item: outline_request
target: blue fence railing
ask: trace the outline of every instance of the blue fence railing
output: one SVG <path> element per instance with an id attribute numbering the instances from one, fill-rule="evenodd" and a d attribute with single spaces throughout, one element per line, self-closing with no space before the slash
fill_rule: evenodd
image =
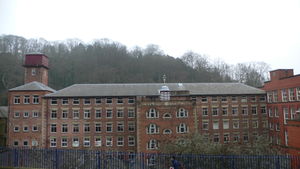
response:
<path id="1" fill-rule="evenodd" d="M 280 155 L 272 156 L 234 156 L 212 155 L 186 155 L 158 154 L 139 153 L 117 152 L 108 152 L 92 150 L 76 150 L 54 149 L 41 149 L 37 148 L 33 149 L 25 148 L 12 148 L 2 147 L 0 150 L 0 167 L 40 168 L 53 169 L 169 169 L 171 165 L 171 157 L 175 156 L 178 161 L 183 164 L 185 169 L 300 169 L 300 156 L 294 156 Z"/>

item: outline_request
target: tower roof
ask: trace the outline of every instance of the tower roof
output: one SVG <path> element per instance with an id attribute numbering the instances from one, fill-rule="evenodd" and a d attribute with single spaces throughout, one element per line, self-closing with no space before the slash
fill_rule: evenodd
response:
<path id="1" fill-rule="evenodd" d="M 53 92 L 57 91 L 39 82 L 34 81 L 29 83 L 28 83 L 21 86 L 16 87 L 9 90 L 10 91 L 48 91 Z"/>

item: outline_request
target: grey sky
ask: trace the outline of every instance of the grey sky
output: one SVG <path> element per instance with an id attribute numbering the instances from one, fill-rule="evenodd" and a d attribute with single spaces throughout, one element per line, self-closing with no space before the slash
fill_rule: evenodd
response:
<path id="1" fill-rule="evenodd" d="M 285 68 L 294 68 L 296 74 L 300 74 L 300 0 L 184 0 L 105 0 L 0 0 L 0 34 L 12 34 L 30 38 L 37 38 L 42 37 L 48 40 L 63 40 L 69 38 L 77 38 L 89 43 L 92 39 L 108 38 L 121 43 L 129 47 L 137 46 L 144 47 L 148 44 L 157 44 L 165 53 L 175 57 L 179 57 L 188 50 L 207 55 L 212 59 L 219 58 L 230 64 L 234 64 L 238 62 L 263 61 L 269 64 L 272 69 Z"/>

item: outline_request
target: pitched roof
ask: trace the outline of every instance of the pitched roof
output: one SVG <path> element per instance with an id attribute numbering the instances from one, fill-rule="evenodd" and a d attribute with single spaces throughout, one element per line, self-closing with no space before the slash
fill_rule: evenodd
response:
<path id="1" fill-rule="evenodd" d="M 46 97 L 77 97 L 110 96 L 155 96 L 159 95 L 159 91 L 163 86 L 167 86 L 171 91 L 189 91 L 189 95 L 221 95 L 244 94 L 264 94 L 265 91 L 239 83 L 165 83 L 167 84 L 159 83 L 137 83 L 133 84 L 75 84 L 73 85 L 53 93 L 46 95 Z"/>
<path id="2" fill-rule="evenodd" d="M 8 107 L 6 106 L 0 106 L 0 118 L 7 118 L 8 116 Z"/>
<path id="3" fill-rule="evenodd" d="M 10 89 L 9 91 L 48 91 L 53 92 L 57 91 L 39 82 L 33 81 L 34 82 L 27 83 L 21 86 L 19 86 L 15 88 Z"/>

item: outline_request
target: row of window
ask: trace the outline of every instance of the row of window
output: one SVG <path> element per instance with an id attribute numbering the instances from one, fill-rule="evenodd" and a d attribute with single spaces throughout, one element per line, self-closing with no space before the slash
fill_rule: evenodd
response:
<path id="1" fill-rule="evenodd" d="M 268 103 L 275 103 L 281 101 L 281 102 L 296 101 L 300 101 L 300 87 L 296 87 L 298 88 L 293 88 L 277 90 L 267 92 Z"/>
<path id="2" fill-rule="evenodd" d="M 34 118 L 39 117 L 39 113 L 40 112 L 36 111 L 31 112 L 27 111 L 22 112 L 16 111 L 14 113 L 14 118 L 20 118 L 22 116 L 25 118 L 33 117 Z"/>
<path id="3" fill-rule="evenodd" d="M 291 119 L 291 120 L 296 119 L 296 115 L 297 115 L 296 111 L 299 112 L 300 112 L 300 107 L 297 111 L 294 107 L 287 108 L 289 107 L 283 107 L 282 110 L 284 118 L 284 122 L 286 125 L 286 120 Z M 269 108 L 268 111 L 269 117 L 279 117 L 279 111 L 277 107 L 273 107 L 275 108 Z"/>
<path id="4" fill-rule="evenodd" d="M 159 128 L 160 127 L 155 124 L 149 124 L 146 128 L 146 133 L 149 134 L 158 134 L 160 133 Z M 181 123 L 177 126 L 176 127 L 176 132 L 179 133 L 188 133 L 189 129 L 189 128 L 185 123 Z M 172 134 L 172 129 L 164 129 L 163 132 L 163 134 Z"/>
<path id="5" fill-rule="evenodd" d="M 259 121 L 257 120 L 250 120 L 246 119 L 242 120 L 236 119 L 231 120 L 227 119 L 223 119 L 225 120 L 222 120 L 222 129 L 246 129 L 250 128 L 250 124 L 252 128 L 259 128 Z M 219 124 L 221 124 L 219 120 L 214 120 L 212 121 L 212 125 L 211 127 L 208 120 L 203 120 L 202 123 L 202 130 L 207 130 L 212 129 L 216 130 L 221 129 L 220 127 L 221 125 Z M 267 128 L 268 126 L 266 119 L 265 121 L 262 121 L 261 126 L 262 124 L 262 128 Z"/>
<path id="6" fill-rule="evenodd" d="M 13 129 L 15 133 L 16 132 L 20 132 L 22 130 L 24 132 L 29 132 L 31 128 L 32 133 L 33 132 L 37 132 L 39 130 L 37 125 L 32 125 L 31 127 L 27 125 L 19 126 L 20 125 L 15 125 Z"/>
<path id="7" fill-rule="evenodd" d="M 125 98 L 121 97 L 115 98 L 110 97 L 104 98 L 98 97 L 100 98 L 82 98 L 84 99 L 76 98 L 71 98 L 73 99 L 65 98 L 60 99 L 56 98 L 51 98 L 50 100 L 50 104 L 53 105 L 58 105 L 59 103 L 62 105 L 69 105 L 71 102 L 73 106 L 74 105 L 78 105 L 82 102 L 84 105 L 99 104 L 105 103 L 107 104 L 111 104 L 115 102 L 115 103 L 119 104 L 123 104 L 127 101 L 128 104 L 134 104 L 135 102 L 135 98 L 133 97 Z"/>
<path id="8" fill-rule="evenodd" d="M 104 117 L 102 109 L 96 109 L 93 111 L 92 111 L 89 109 L 84 109 L 83 111 L 78 109 L 74 109 L 73 111 L 72 109 L 72 117 L 68 110 L 62 110 L 60 111 L 60 115 L 61 119 L 66 119 L 71 118 L 76 119 L 80 119 L 80 117 L 84 119 L 91 119 L 91 118 L 93 115 L 95 119 L 99 119 L 103 117 Z M 112 109 L 106 109 L 105 112 L 105 118 L 113 118 L 114 116 L 118 118 L 124 118 L 125 116 L 125 114 L 124 109 L 118 109 L 115 111 Z M 130 118 L 135 118 L 136 114 L 135 113 L 135 109 L 133 108 L 129 108 L 127 111 L 127 117 Z M 53 110 L 53 108 L 50 112 L 50 119 L 57 119 L 59 114 L 59 111 L 57 110 Z"/>
<path id="9" fill-rule="evenodd" d="M 198 97 L 198 98 L 202 103 L 206 103 L 210 100 L 212 102 L 219 102 L 219 101 L 223 102 L 227 102 L 229 101 L 234 102 L 238 102 L 240 99 L 240 102 L 244 102 L 244 103 L 249 101 L 252 102 L 257 102 L 259 100 L 260 102 L 264 102 L 266 101 L 266 97 L 264 96 L 259 96 L 258 100 L 257 97 L 258 96 L 213 96 L 209 97 L 205 96 L 201 96 L 203 97 Z M 192 97 L 192 100 L 197 100 L 197 97 Z"/>
<path id="10" fill-rule="evenodd" d="M 206 107 L 201 108 L 202 116 L 208 116 L 210 112 L 212 116 L 217 116 L 221 115 L 225 116 L 229 115 L 230 112 L 232 116 L 233 115 L 239 115 L 240 112 L 243 115 L 249 115 L 249 111 L 250 111 L 252 115 L 258 115 L 258 110 L 257 106 L 251 106 L 249 109 L 249 107 L 245 105 L 240 108 L 237 106 L 233 106 L 231 107 L 231 111 L 229 112 L 230 108 L 229 110 L 228 106 L 220 108 L 218 107 L 213 107 L 210 109 Z M 149 118 L 159 118 L 159 113 L 156 109 L 152 108 L 147 112 L 146 113 L 146 117 Z M 179 118 L 184 118 L 188 117 L 188 111 L 183 108 L 180 108 L 176 113 L 176 117 Z M 262 114 L 266 114 L 266 106 L 261 106 L 260 109 L 260 113 Z M 163 116 L 163 118 L 172 118 L 172 115 L 169 113 L 164 113 Z"/>
<path id="11" fill-rule="evenodd" d="M 93 132 L 99 133 L 102 132 L 115 132 L 113 131 L 120 132 L 125 132 L 125 123 L 123 122 L 116 122 L 116 124 L 115 124 L 112 122 L 109 122 L 105 123 L 105 126 L 102 126 L 102 123 L 95 123 L 93 126 L 89 123 L 87 123 L 83 124 L 82 129 L 82 131 L 88 133 L 92 131 Z M 61 125 L 52 123 L 54 124 L 50 124 L 50 132 L 53 133 L 59 132 L 58 128 L 60 128 L 61 133 L 69 133 L 67 132 L 79 133 L 80 131 L 80 124 L 76 123 L 72 124 L 73 125 L 67 124 L 61 124 Z M 133 132 L 137 129 L 136 128 L 135 122 L 128 122 L 127 129 L 127 131 L 132 132 Z M 116 129 L 114 131 L 114 127 L 115 125 Z M 103 127 L 105 127 L 105 130 L 103 130 Z M 71 132 L 70 130 L 71 128 Z"/>
<path id="12" fill-rule="evenodd" d="M 40 96 L 38 95 L 32 95 L 34 96 L 27 95 L 23 95 L 25 96 L 20 97 L 22 96 L 14 96 L 13 101 L 14 104 L 21 104 L 21 103 L 21 99 L 23 101 L 22 103 L 25 104 L 39 104 L 40 100 Z"/>

